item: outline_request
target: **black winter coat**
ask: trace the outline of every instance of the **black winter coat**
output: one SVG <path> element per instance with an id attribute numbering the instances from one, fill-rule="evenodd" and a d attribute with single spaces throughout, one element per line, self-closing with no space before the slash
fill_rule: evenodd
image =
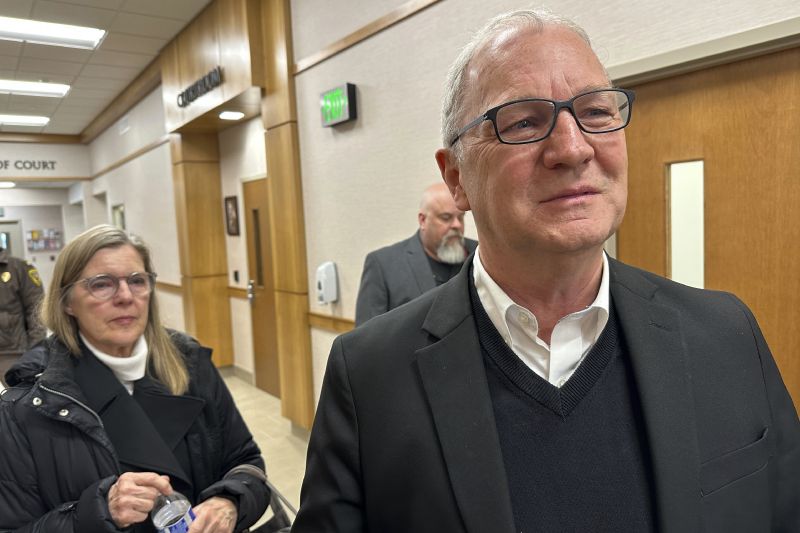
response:
<path id="1" fill-rule="evenodd" d="M 210 359 L 211 351 L 182 333 L 171 333 L 173 342 L 184 356 L 190 375 L 189 391 L 176 397 L 149 375 L 135 382 L 132 396 L 105 366 L 83 345 L 81 358 L 71 356 L 63 344 L 51 337 L 24 355 L 6 375 L 6 381 L 12 388 L 3 392 L 0 411 L 0 532 L 63 533 L 119 532 L 110 517 L 106 495 L 120 473 L 128 471 L 150 471 L 168 475 L 174 489 L 184 494 L 195 504 L 217 495 L 229 498 L 238 506 L 237 532 L 255 523 L 268 506 L 269 491 L 252 467 L 265 468 L 260 452 L 233 402 L 230 393 Z M 156 531 L 147 521 L 124 531 L 140 533 Z"/>

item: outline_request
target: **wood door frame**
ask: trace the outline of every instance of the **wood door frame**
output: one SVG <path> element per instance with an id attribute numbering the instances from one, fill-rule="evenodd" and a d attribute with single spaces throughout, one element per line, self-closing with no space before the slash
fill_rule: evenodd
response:
<path id="1" fill-rule="evenodd" d="M 274 265 L 272 250 L 271 226 L 269 208 L 269 190 L 266 178 L 243 180 L 242 185 L 243 212 L 240 218 L 244 221 L 244 229 L 246 236 L 248 275 L 247 282 L 258 279 L 257 273 L 259 261 L 254 238 L 260 237 L 261 286 L 254 289 L 256 301 L 250 300 L 250 316 L 252 327 L 254 370 L 254 380 L 257 387 L 277 397 L 281 398 L 280 365 L 277 346 L 277 323 L 275 309 Z M 259 214 L 260 231 L 253 231 L 255 224 L 251 217 L 254 195 L 264 195 L 257 204 L 265 211 Z"/>

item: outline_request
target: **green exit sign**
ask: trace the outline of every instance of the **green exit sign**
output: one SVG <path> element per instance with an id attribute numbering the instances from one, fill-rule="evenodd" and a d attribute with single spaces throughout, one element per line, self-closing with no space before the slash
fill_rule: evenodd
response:
<path id="1" fill-rule="evenodd" d="M 327 127 L 356 119 L 357 115 L 356 110 L 356 85 L 349 83 L 344 84 L 324 92 L 320 95 L 320 103 L 322 126 Z"/>

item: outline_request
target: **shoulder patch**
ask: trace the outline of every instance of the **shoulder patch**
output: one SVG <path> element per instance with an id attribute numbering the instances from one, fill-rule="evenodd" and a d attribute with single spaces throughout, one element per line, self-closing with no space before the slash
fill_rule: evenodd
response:
<path id="1" fill-rule="evenodd" d="M 30 268 L 28 271 L 28 275 L 32 282 L 37 286 L 41 286 L 42 282 L 38 272 L 35 268 Z"/>
<path id="2" fill-rule="evenodd" d="M 3 283 L 7 283 L 11 278 L 11 273 L 7 271 L 6 271 L 1 274 L 0 275 L 0 281 L 1 279 Z"/>

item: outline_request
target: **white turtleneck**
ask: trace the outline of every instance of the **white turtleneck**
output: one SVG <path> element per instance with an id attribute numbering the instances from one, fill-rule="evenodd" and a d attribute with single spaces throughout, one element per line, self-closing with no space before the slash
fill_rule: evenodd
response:
<path id="1" fill-rule="evenodd" d="M 108 367 L 125 387 L 129 394 L 133 394 L 133 382 L 140 379 L 145 376 L 148 351 L 147 343 L 143 335 L 139 338 L 133 348 L 131 355 L 127 357 L 114 356 L 104 353 L 90 343 L 83 334 L 79 333 L 81 338 L 86 345 L 98 359 L 102 363 Z"/>

